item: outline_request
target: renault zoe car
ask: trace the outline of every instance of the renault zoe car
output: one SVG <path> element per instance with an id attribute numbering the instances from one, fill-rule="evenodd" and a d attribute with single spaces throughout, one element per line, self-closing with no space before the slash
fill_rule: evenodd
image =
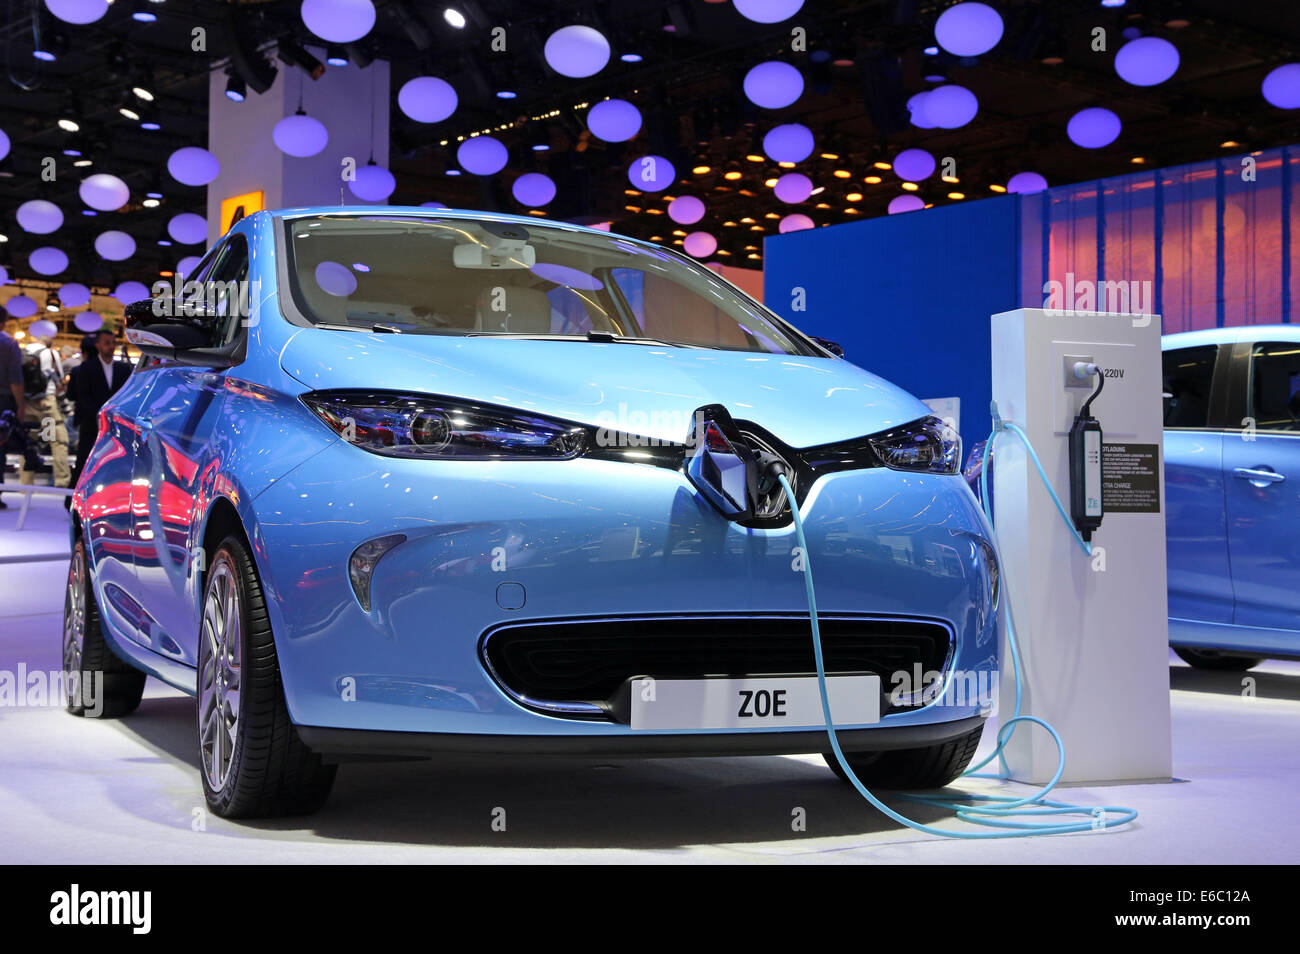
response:
<path id="1" fill-rule="evenodd" d="M 967 766 L 990 708 L 988 693 L 951 691 L 959 681 L 987 686 L 997 677 L 998 570 L 989 528 L 959 472 L 960 439 L 917 400 L 790 326 L 711 271 L 666 248 L 597 230 L 485 213 L 366 207 L 259 212 L 237 223 L 184 282 L 128 309 L 128 336 L 145 354 L 129 382 L 102 410 L 98 440 L 76 489 L 63 643 L 72 713 L 123 716 L 137 708 L 146 673 L 195 696 L 202 781 L 210 808 L 225 817 L 311 812 L 325 800 L 340 761 L 459 752 L 655 756 L 823 752 L 826 748 L 803 572 L 815 575 L 834 720 L 863 780 L 883 786 L 941 786 Z M 797 549 L 791 507 L 803 515 L 808 552 Z"/>

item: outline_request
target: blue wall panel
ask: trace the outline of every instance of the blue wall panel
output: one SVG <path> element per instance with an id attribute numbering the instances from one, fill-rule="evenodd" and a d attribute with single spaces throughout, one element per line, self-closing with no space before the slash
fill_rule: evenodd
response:
<path id="1" fill-rule="evenodd" d="M 835 340 L 844 346 L 847 359 L 897 384 L 922 399 L 952 397 L 961 398 L 960 429 L 968 446 L 987 435 L 990 425 L 990 315 L 1019 307 L 1019 198 L 1006 196 L 769 237 L 765 243 L 764 299 L 767 306 L 807 332 Z M 797 289 L 803 289 L 806 309 L 795 311 Z"/>

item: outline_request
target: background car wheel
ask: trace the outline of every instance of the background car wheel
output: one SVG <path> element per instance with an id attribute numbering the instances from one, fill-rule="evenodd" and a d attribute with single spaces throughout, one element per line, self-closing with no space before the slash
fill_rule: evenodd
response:
<path id="1" fill-rule="evenodd" d="M 107 718 L 126 716 L 136 710 L 142 698 L 146 675 L 118 658 L 102 635 L 99 610 L 94 596 L 84 540 L 79 539 L 74 543 L 65 593 L 62 652 L 66 691 L 66 710 L 74 715 Z"/>
<path id="2" fill-rule="evenodd" d="M 312 813 L 321 808 L 335 779 L 336 766 L 326 764 L 302 742 L 288 716 L 273 638 L 261 585 L 247 548 L 238 536 L 229 536 L 218 547 L 207 573 L 199 642 L 197 709 L 201 765 L 206 801 L 213 812 L 224 817 L 265 817 Z"/>
<path id="3" fill-rule="evenodd" d="M 1212 650 L 1202 650 L 1179 647 L 1174 647 L 1175 653 L 1193 668 L 1216 671 L 1244 672 L 1264 662 L 1262 657 L 1238 656 L 1220 653 Z"/>
<path id="4" fill-rule="evenodd" d="M 952 741 L 919 748 L 863 753 L 846 753 L 847 761 L 861 782 L 869 788 L 898 789 L 914 789 L 937 788 L 948 784 L 960 776 L 969 765 L 977 749 L 983 729 L 983 725 Z M 833 752 L 822 755 L 831 769 L 841 780 L 849 781 Z"/>

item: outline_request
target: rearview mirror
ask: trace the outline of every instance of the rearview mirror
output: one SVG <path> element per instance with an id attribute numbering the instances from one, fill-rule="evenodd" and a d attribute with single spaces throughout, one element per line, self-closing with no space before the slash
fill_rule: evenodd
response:
<path id="1" fill-rule="evenodd" d="M 835 356 L 840 358 L 844 357 L 844 349 L 840 344 L 834 341 L 820 336 L 809 335 L 815 342 Z"/>
<path id="2" fill-rule="evenodd" d="M 169 299 L 147 299 L 129 304 L 124 311 L 127 341 L 136 346 L 146 355 L 190 366 L 220 368 L 234 366 L 241 358 L 240 352 L 244 343 L 242 337 L 225 346 L 217 348 L 210 347 L 211 335 L 209 331 L 191 319 L 175 316 Z"/>

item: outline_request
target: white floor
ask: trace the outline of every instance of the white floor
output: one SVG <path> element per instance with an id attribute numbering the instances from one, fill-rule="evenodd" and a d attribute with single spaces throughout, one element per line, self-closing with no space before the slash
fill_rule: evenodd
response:
<path id="1" fill-rule="evenodd" d="M 1075 803 L 1128 805 L 1141 812 L 1137 824 L 1121 829 L 1067 836 L 972 843 L 919 834 L 891 823 L 830 774 L 817 757 L 749 758 L 595 762 L 457 760 L 343 766 L 330 802 L 310 819 L 234 824 L 205 814 L 198 774 L 192 701 L 151 679 L 140 711 L 118 722 L 77 719 L 56 707 L 0 708 L 0 862 L 131 863 L 310 862 L 775 862 L 1194 864 L 1292 862 L 1300 855 L 1300 827 L 1294 822 L 1294 794 L 1300 787 L 1300 663 L 1269 663 L 1254 672 L 1256 696 L 1242 696 L 1242 676 L 1196 673 L 1171 660 L 1175 772 L 1185 782 L 1062 789 L 1058 796 Z M 57 670 L 65 562 L 0 564 L 0 670 Z M 67 550 L 64 512 L 59 501 L 36 502 L 26 530 L 15 532 L 16 509 L 0 511 L 0 560 L 8 553 Z M 900 812 L 947 827 L 961 827 L 940 814 L 900 800 L 891 802 Z M 1024 792 L 1023 786 L 969 781 L 965 790 Z M 806 812 L 807 832 L 791 831 L 792 812 Z M 496 809 L 505 809 L 506 831 L 491 828 Z"/>

